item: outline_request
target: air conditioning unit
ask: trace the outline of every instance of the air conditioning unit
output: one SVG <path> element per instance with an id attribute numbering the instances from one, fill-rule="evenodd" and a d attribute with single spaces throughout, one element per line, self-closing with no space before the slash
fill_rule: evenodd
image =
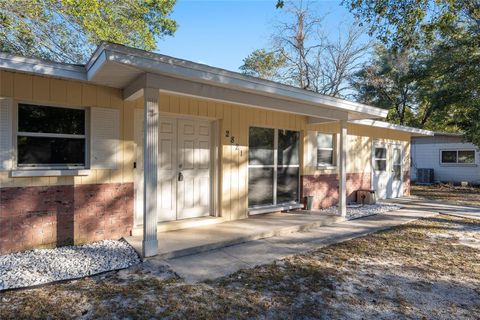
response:
<path id="1" fill-rule="evenodd" d="M 416 183 L 419 184 L 433 184 L 434 182 L 434 169 L 426 168 L 418 168 L 417 171 L 417 179 Z"/>

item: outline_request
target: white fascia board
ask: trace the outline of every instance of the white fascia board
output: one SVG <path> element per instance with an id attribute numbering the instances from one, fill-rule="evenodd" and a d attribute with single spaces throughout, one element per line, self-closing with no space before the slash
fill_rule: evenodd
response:
<path id="1" fill-rule="evenodd" d="M 4 53 L 0 53 L 0 69 L 2 69 L 17 72 L 23 72 L 45 76 L 51 76 L 61 78 L 85 81 L 87 80 L 87 74 L 84 66 L 62 63 L 48 61 Z"/>
<path id="2" fill-rule="evenodd" d="M 399 131 L 411 133 L 414 136 L 433 136 L 434 132 L 427 130 L 410 127 L 394 124 L 389 123 L 381 121 L 368 119 L 364 119 L 360 120 L 355 120 L 349 121 L 349 123 L 363 125 L 370 126 L 387 129 Z"/>
<path id="3" fill-rule="evenodd" d="M 158 54 L 114 44 L 108 43 L 103 43 L 86 66 L 91 80 L 95 75 L 95 70 L 96 60 L 101 59 L 103 49 L 106 53 L 106 60 L 141 69 L 148 73 L 169 75 L 175 77 L 207 83 L 214 83 L 215 85 L 277 97 L 281 96 L 284 99 L 290 99 L 293 101 L 302 101 L 310 104 L 323 106 L 350 112 L 362 114 L 369 117 L 378 118 L 382 118 L 386 117 L 388 112 L 382 109 L 323 95 L 317 93 L 278 83 L 253 77 L 230 71 Z M 96 68 L 97 71 L 102 68 Z"/>
<path id="4" fill-rule="evenodd" d="M 104 65 L 107 61 L 107 55 L 105 51 L 100 51 L 96 56 L 95 60 L 91 61 L 86 66 L 86 70 L 87 78 L 90 82 L 91 81 L 93 77 Z"/>
<path id="5" fill-rule="evenodd" d="M 434 135 L 437 136 L 448 136 L 457 137 L 461 137 L 464 135 L 461 133 L 455 133 L 439 132 L 434 132 Z"/>
<path id="6" fill-rule="evenodd" d="M 262 95 L 251 92 L 244 92 L 230 88 L 217 86 L 210 84 L 160 75 L 156 74 L 146 74 L 145 76 L 141 76 L 128 87 L 124 91 L 124 99 L 131 99 L 129 95 L 134 97 L 141 89 L 142 84 L 147 88 L 159 88 L 160 91 L 176 94 L 195 97 L 201 97 L 207 99 L 246 106 L 276 111 L 291 113 L 325 119 L 338 120 L 348 120 L 348 112 L 343 110 L 332 108 L 318 106 L 301 102 L 295 102 L 277 97 Z"/>

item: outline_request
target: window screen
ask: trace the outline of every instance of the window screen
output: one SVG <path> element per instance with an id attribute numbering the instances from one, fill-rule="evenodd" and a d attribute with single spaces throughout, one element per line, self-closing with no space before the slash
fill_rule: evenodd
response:
<path id="1" fill-rule="evenodd" d="M 386 160 L 387 154 L 387 149 L 384 147 L 376 147 L 374 151 L 374 170 L 379 171 L 386 171 L 387 167 L 387 158 Z"/>
<path id="2" fill-rule="evenodd" d="M 455 151 L 442 151 L 442 163 L 457 163 L 457 152 Z"/>
<path id="3" fill-rule="evenodd" d="M 72 166 L 77 167 L 85 166 L 86 162 L 86 118 L 84 109 L 76 109 L 23 104 L 19 104 L 18 109 L 17 157 L 18 166 L 23 167 L 68 167 Z"/>
<path id="4" fill-rule="evenodd" d="M 334 165 L 334 138 L 333 134 L 317 133 L 317 165 Z"/>
<path id="5" fill-rule="evenodd" d="M 253 127 L 249 131 L 249 165 L 274 165 L 274 129 Z"/>

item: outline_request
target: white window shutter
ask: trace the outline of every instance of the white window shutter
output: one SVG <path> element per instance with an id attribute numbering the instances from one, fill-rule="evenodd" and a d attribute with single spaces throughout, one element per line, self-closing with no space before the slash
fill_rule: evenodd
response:
<path id="1" fill-rule="evenodd" d="M 91 138 L 91 157 L 90 164 L 92 169 L 118 169 L 120 124 L 120 113 L 118 109 L 100 108 L 91 108 L 90 118 L 91 128 L 90 126 Z"/>
<path id="2" fill-rule="evenodd" d="M 8 98 L 0 98 L 0 171 L 6 170 L 10 170 L 12 167 L 13 150 L 12 139 L 12 119 L 13 115 L 12 108 L 12 100 Z"/>

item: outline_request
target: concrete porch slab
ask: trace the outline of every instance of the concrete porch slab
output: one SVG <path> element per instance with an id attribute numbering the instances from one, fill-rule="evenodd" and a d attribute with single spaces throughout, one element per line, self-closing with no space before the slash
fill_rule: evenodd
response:
<path id="1" fill-rule="evenodd" d="M 228 275 L 241 269 L 254 267 L 258 265 L 266 264 L 285 257 L 310 251 L 335 243 L 341 242 L 406 223 L 420 218 L 436 216 L 438 212 L 410 208 L 353 220 L 339 222 L 316 227 L 300 232 L 291 233 L 243 243 L 206 252 L 170 259 L 164 259 L 157 257 L 150 258 L 169 267 L 186 281 L 192 283 L 209 279 L 213 279 Z"/>
<path id="2" fill-rule="evenodd" d="M 212 225 L 204 225 L 178 230 L 158 233 L 159 248 L 157 257 L 165 259 L 172 258 L 176 258 L 208 251 L 238 244 L 250 241 L 289 234 L 294 232 L 303 231 L 337 222 L 344 221 L 344 218 L 334 215 L 327 215 L 314 212 L 304 211 L 299 211 L 294 213 L 277 213 L 253 216 L 246 219 L 219 223 Z M 134 236 L 128 237 L 125 239 L 134 247 L 137 252 L 141 253 L 142 237 L 141 233 Z"/>

